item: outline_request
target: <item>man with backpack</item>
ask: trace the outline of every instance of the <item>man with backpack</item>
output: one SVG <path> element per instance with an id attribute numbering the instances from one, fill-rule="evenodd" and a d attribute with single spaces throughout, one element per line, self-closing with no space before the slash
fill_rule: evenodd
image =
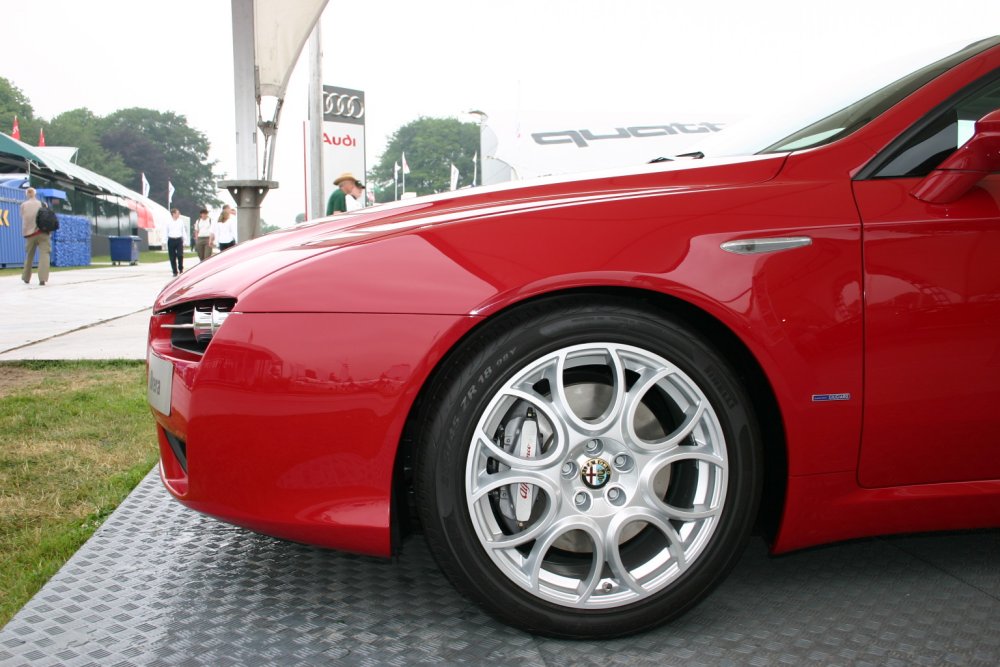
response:
<path id="1" fill-rule="evenodd" d="M 22 234 L 25 239 L 25 258 L 22 279 L 24 283 L 29 284 L 32 276 L 32 268 L 34 256 L 37 249 L 39 255 L 38 276 L 40 285 L 45 285 L 49 276 L 51 243 L 50 242 L 50 233 L 40 230 L 36 224 L 39 211 L 44 206 L 36 197 L 36 190 L 30 186 L 26 191 L 27 199 L 19 205 L 22 219 Z"/>

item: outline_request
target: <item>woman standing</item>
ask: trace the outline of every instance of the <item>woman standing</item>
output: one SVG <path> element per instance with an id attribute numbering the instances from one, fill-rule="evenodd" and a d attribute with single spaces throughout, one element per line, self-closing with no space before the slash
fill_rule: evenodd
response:
<path id="1" fill-rule="evenodd" d="M 235 222 L 231 220 L 230 214 L 227 210 L 223 210 L 213 227 L 213 233 L 212 242 L 217 243 L 221 252 L 236 244 L 236 227 Z"/>

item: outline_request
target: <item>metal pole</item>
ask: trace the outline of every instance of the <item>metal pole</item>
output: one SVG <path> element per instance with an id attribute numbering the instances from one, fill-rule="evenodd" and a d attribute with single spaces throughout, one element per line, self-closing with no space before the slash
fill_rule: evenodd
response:
<path id="1" fill-rule="evenodd" d="M 323 165 L 323 127 L 324 103 L 322 80 L 322 43 L 320 22 L 317 22 L 310 36 L 309 45 L 310 78 L 309 89 L 309 125 L 308 142 L 309 164 L 309 187 L 310 191 L 308 219 L 321 217 L 325 214 L 324 201 L 324 189 L 325 183 Z"/>
<path id="2" fill-rule="evenodd" d="M 218 186 L 228 189 L 237 204 L 237 228 L 239 241 L 250 240 L 260 235 L 260 204 L 269 190 L 278 187 L 277 182 L 260 180 L 257 173 L 257 87 L 255 61 L 254 0 L 231 0 L 233 31 L 235 118 L 236 124 L 237 180 L 220 182 Z"/>
<path id="3" fill-rule="evenodd" d="M 311 208 L 310 203 L 310 194 L 308 170 L 308 147 L 307 143 L 308 121 L 302 122 L 302 142 L 303 154 L 302 158 L 303 176 L 303 221 L 309 220 Z"/>
<path id="4" fill-rule="evenodd" d="M 234 82 L 237 161 L 237 180 L 257 179 L 257 108 L 256 91 L 253 0 L 231 0 L 233 32 Z"/>

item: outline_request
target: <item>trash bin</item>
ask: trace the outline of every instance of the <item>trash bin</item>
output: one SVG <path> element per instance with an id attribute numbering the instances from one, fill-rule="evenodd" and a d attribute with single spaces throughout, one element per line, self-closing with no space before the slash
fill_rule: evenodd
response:
<path id="1" fill-rule="evenodd" d="M 108 236 L 109 240 L 111 260 L 113 265 L 117 265 L 121 262 L 127 262 L 131 265 L 137 265 L 139 258 L 140 237 L 136 236 Z"/>

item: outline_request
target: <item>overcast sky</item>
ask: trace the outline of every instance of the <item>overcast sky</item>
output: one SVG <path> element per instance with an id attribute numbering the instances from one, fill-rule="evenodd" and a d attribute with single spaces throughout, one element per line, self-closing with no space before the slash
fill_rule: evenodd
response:
<path id="1" fill-rule="evenodd" d="M 322 17 L 324 83 L 366 91 L 368 167 L 372 169 L 391 132 L 419 116 L 456 117 L 471 109 L 609 112 L 616 110 L 747 114 L 770 98 L 827 80 L 834 82 L 873 63 L 932 44 L 976 39 L 1000 33 L 1000 0 L 841 0 L 835 3 L 788 0 L 678 2 L 671 0 L 514 0 L 330 1 Z M 174 0 L 154 3 L 129 0 L 50 0 L 6 5 L 1 73 L 28 95 L 37 115 L 47 118 L 83 106 L 100 115 L 135 106 L 178 112 L 209 138 L 218 170 L 235 179 L 232 45 L 230 0 Z M 265 198 L 261 215 L 268 223 L 287 226 L 304 207 L 303 143 L 308 67 L 303 57 L 290 82 L 279 131 L 274 176 L 281 186 Z M 165 200 L 165 184 L 152 183 L 154 199 Z"/>

